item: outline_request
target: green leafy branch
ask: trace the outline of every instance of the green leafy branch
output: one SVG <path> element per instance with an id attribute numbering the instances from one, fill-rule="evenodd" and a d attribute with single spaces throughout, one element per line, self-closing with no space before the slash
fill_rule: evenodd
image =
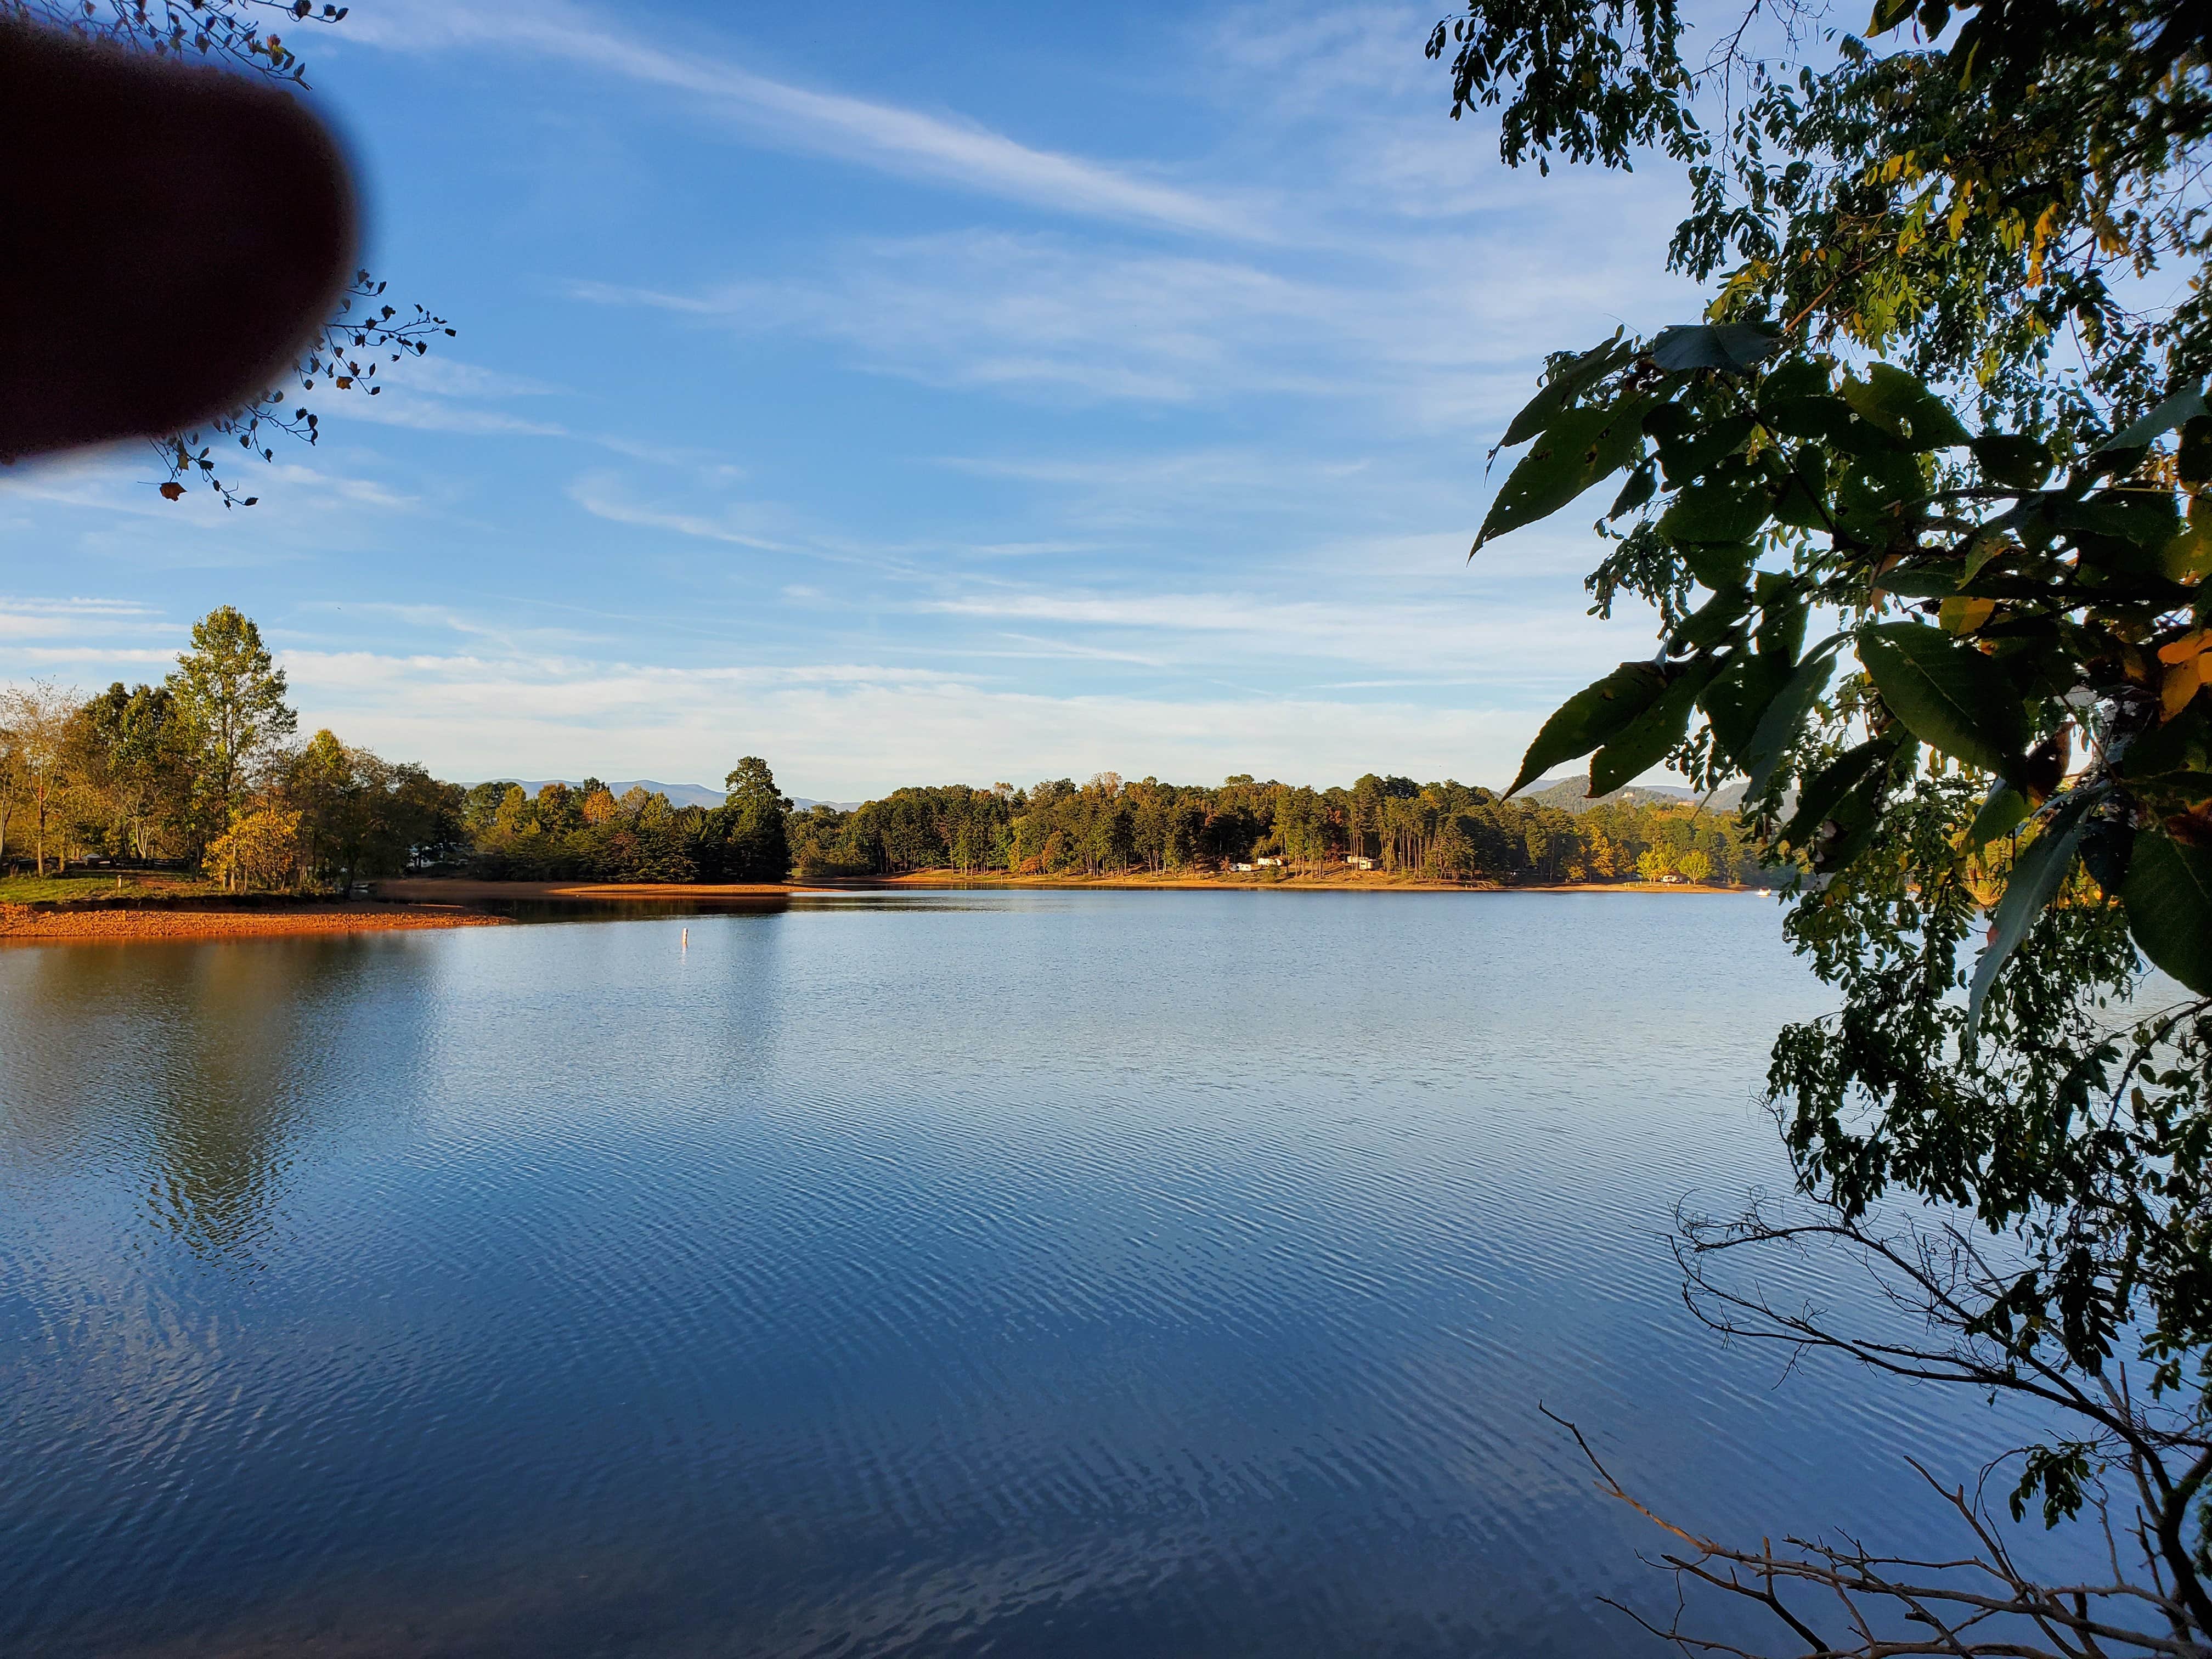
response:
<path id="1" fill-rule="evenodd" d="M 1738 776 L 1778 854 L 1801 854 L 1823 876 L 1844 871 L 1865 847 L 1884 802 L 1922 757 L 1990 780 L 1979 842 L 2034 818 L 2044 836 L 1997 903 L 1996 937 L 1975 977 L 1973 1004 L 2090 845 L 2100 887 L 2121 897 L 2142 953 L 2193 991 L 2212 996 L 2212 700 L 2202 696 L 2212 663 L 2212 419 L 2198 391 L 2179 392 L 2128 428 L 2065 455 L 2033 433 L 1971 431 L 1919 378 L 1879 362 L 1856 372 L 1822 355 L 1771 359 L 1778 337 L 1745 325 L 1670 328 L 1645 346 L 1614 339 L 1562 362 L 1507 429 L 1504 446 L 1528 446 L 1498 491 L 1473 550 L 1553 514 L 1616 473 L 1628 477 L 1602 524 L 1640 514 L 1633 535 L 1656 544 L 1691 576 L 1698 602 L 1669 628 L 1656 657 L 1622 665 L 1569 701 L 1540 729 L 1512 787 L 1516 792 L 1563 763 L 1590 755 L 1591 793 L 1599 794 L 1686 750 L 1701 716 L 1707 784 Z M 1856 660 L 1865 738 L 1816 767 L 1796 764 L 1844 659 Z M 2073 732 L 2087 729 L 2089 763 L 2059 800 Z M 1842 612 L 1844 629 L 1803 650 L 1808 615 Z"/>

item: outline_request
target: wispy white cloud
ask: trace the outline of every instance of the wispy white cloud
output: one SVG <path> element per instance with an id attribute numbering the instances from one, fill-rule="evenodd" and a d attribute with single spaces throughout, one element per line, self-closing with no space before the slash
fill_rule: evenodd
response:
<path id="1" fill-rule="evenodd" d="M 1126 663 L 1156 668 L 1170 666 L 1169 659 L 1160 655 L 1097 647 L 1010 631 L 999 636 L 1030 648 L 1018 652 L 1002 652 L 976 654 L 1034 659 L 1060 657 L 1088 661 Z"/>
<path id="2" fill-rule="evenodd" d="M 505 411 L 473 407 L 439 398 L 404 394 L 356 398 L 341 407 L 341 415 L 377 424 L 428 431 L 465 434 L 566 437 L 568 431 L 558 424 L 513 415 Z"/>
<path id="3" fill-rule="evenodd" d="M 0 595 L 0 647 L 22 650 L 27 641 L 81 638 L 92 632 L 105 637 L 127 636 L 165 629 L 167 624 L 155 609 L 132 601 L 100 599 L 25 599 Z"/>
<path id="4" fill-rule="evenodd" d="M 28 646 L 12 648 L 0 663 L 0 681 L 19 670 L 36 678 L 60 670 L 94 668 L 94 678 L 100 678 L 118 666 L 156 667 L 164 673 L 177 664 L 176 652 L 154 648 L 83 645 L 53 647 Z"/>
<path id="5" fill-rule="evenodd" d="M 537 378 L 434 353 L 406 360 L 394 378 L 395 385 L 403 380 L 408 388 L 447 398 L 497 398 L 542 397 L 562 394 L 564 388 Z"/>
<path id="6" fill-rule="evenodd" d="M 556 422 L 520 415 L 491 405 L 508 399 L 544 398 L 558 394 L 562 389 L 535 378 L 433 353 L 422 357 L 410 356 L 374 382 L 358 382 L 347 392 L 331 392 L 324 410 L 332 416 L 424 431 L 484 435 L 567 436 L 567 429 Z"/>
<path id="7" fill-rule="evenodd" d="M 1061 625 L 1079 643 L 1135 652 L 1189 668 L 1233 662 L 1264 668 L 1279 682 L 1303 687 L 1310 677 L 1299 665 L 1319 659 L 1467 677 L 1486 672 L 1501 684 L 1546 685 L 1562 671 L 1574 675 L 1588 653 L 1583 618 L 1522 604 L 1481 602 L 1472 590 L 1449 600 L 1434 592 L 1377 591 L 1354 579 L 1334 583 L 1326 597 L 1288 599 L 1258 593 L 1166 590 L 1131 592 L 1066 591 L 975 591 L 916 602 L 922 612 L 984 622 Z"/>
<path id="8" fill-rule="evenodd" d="M 760 534 L 748 524 L 744 507 L 726 507 L 717 515 L 683 511 L 636 502 L 622 495 L 617 482 L 605 474 L 590 474 L 574 481 L 568 489 L 568 497 L 590 515 L 611 522 L 665 531 L 687 538 L 713 541 L 769 551 L 793 551 L 790 544 Z"/>
<path id="9" fill-rule="evenodd" d="M 1043 540 L 1035 541 L 970 544 L 949 550 L 975 557 L 992 559 L 1040 557 L 1097 551 L 1102 544 L 1093 541 Z"/>
<path id="10" fill-rule="evenodd" d="M 686 94 L 726 117 L 755 141 L 780 149 L 824 154 L 903 177 L 927 179 L 1053 212 L 1249 239 L 1270 234 L 1261 212 L 1249 204 L 1197 191 L 1140 171 L 1030 146 L 957 116 L 805 88 L 752 72 L 723 56 L 677 47 L 665 29 L 649 41 L 585 9 L 550 1 L 518 9 L 449 2 L 388 5 L 350 25 L 355 38 L 402 51 L 531 53 L 656 89 Z"/>
<path id="11" fill-rule="evenodd" d="M 1376 431 L 1474 425 L 1516 406 L 1563 325 L 1580 334 L 1610 331 L 1631 262 L 1649 251 L 1621 225 L 1582 227 L 1586 246 L 1571 263 L 1555 258 L 1561 226 L 1524 227 L 1471 244 L 1464 235 L 1405 234 L 1372 240 L 1357 258 L 1322 262 L 1263 249 L 1227 258 L 1178 254 L 1048 232 L 976 228 L 846 243 L 805 276 L 745 279 L 689 291 L 577 280 L 567 291 L 594 305 L 653 308 L 747 337 L 814 337 L 841 348 L 854 368 L 942 386 L 1060 404 L 1118 403 L 1248 407 L 1257 398 L 1357 410 Z M 1674 289 L 1647 285 L 1638 323 L 1659 320 Z"/>

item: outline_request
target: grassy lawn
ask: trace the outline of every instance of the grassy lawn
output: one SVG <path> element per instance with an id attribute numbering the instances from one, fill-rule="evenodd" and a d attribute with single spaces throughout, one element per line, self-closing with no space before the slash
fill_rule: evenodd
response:
<path id="1" fill-rule="evenodd" d="M 0 904 L 95 897 L 123 893 L 181 895 L 215 890 L 210 884 L 161 872 L 88 872 L 43 877 L 26 874 L 0 878 Z M 123 886 L 118 888 L 118 874 Z"/>

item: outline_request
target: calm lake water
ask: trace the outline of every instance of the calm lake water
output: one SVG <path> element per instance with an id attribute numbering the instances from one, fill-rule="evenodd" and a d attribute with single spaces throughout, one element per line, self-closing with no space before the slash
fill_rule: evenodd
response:
<path id="1" fill-rule="evenodd" d="M 1686 1522 L 1742 1537 L 1843 1525 L 1905 1544 L 1943 1536 L 1900 1451 L 1962 1477 L 2021 1430 L 1976 1401 L 1720 1346 L 1682 1311 L 1662 1236 L 1685 1194 L 1722 1206 L 1787 1176 L 1755 1097 L 1772 1030 L 1826 1004 L 1781 941 L 1772 901 L 1673 896 L 945 893 L 807 903 L 754 914 L 345 938 L 20 948 L 0 952 L 0 1651 L 10 1655 L 1567 1655 L 1645 1650 L 1599 1594 L 1662 1608 L 1672 1591 L 1633 1556 L 1658 1537 L 1601 1495 L 1539 1402 L 1580 1422 L 1625 1480 Z"/>

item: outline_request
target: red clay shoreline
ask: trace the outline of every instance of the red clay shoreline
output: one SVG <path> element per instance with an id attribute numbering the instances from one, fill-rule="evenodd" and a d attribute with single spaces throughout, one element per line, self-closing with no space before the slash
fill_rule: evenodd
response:
<path id="1" fill-rule="evenodd" d="M 1341 877 L 1241 879 L 1234 877 L 1122 878 L 1015 877 L 930 872 L 897 877 L 776 884 L 626 884 L 424 878 L 380 881 L 368 899 L 312 900 L 278 896 L 240 899 L 199 896 L 0 904 L 0 945 L 239 938 L 378 932 L 506 925 L 511 919 L 482 907 L 516 902 L 672 902 L 787 899 L 796 896 L 911 890 L 1094 890 L 1424 893 L 1651 893 L 1747 896 L 1757 890 L 1642 882 L 1513 886 L 1407 881 L 1352 872 Z"/>
<path id="2" fill-rule="evenodd" d="M 364 933 L 505 925 L 507 919 L 476 909 L 451 905 L 352 900 L 240 906 L 218 901 L 174 900 L 156 904 L 0 905 L 0 945 L 218 939 Z"/>

